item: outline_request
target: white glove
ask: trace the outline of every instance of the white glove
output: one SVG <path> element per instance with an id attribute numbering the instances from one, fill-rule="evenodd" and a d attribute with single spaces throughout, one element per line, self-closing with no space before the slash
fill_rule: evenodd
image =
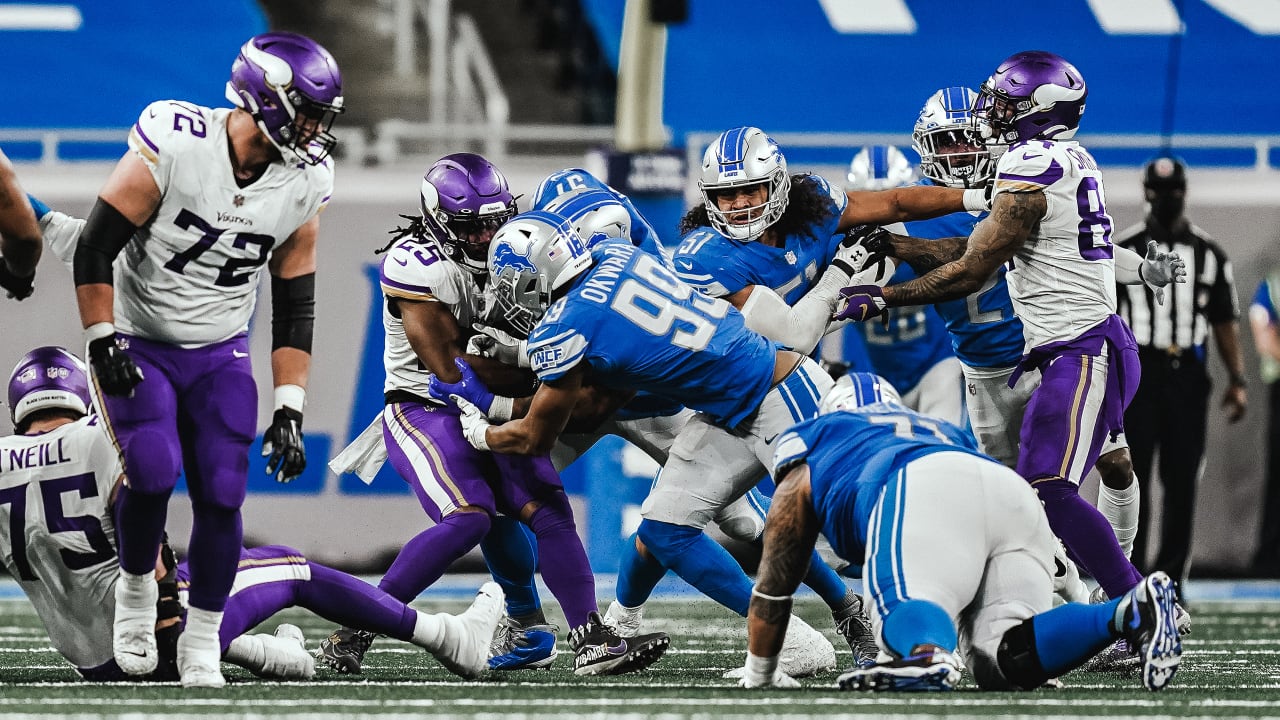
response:
<path id="1" fill-rule="evenodd" d="M 779 668 L 779 657 L 758 657 L 753 655 L 748 651 L 747 658 L 739 684 L 742 688 L 765 688 L 796 689 L 801 687 L 799 682 Z"/>
<path id="2" fill-rule="evenodd" d="M 1147 286 L 1153 290 L 1157 303 L 1164 304 L 1164 292 L 1163 288 L 1172 282 L 1183 283 L 1187 281 L 1187 273 L 1185 261 L 1175 252 L 1166 253 L 1158 247 L 1156 241 L 1150 240 L 1147 245 L 1147 251 L 1139 270 L 1139 276 Z"/>
<path id="3" fill-rule="evenodd" d="M 488 327 L 477 323 L 472 326 L 478 333 L 470 338 L 465 353 L 478 355 L 495 359 L 502 363 L 524 368 L 530 368 L 528 356 L 526 351 L 527 341 L 518 340 L 500 329 Z"/>
<path id="4" fill-rule="evenodd" d="M 483 413 L 471 402 L 457 395 L 450 395 L 451 400 L 461 412 L 460 420 L 464 436 L 473 447 L 482 451 L 490 451 L 486 438 L 486 431 L 491 425 Z"/>

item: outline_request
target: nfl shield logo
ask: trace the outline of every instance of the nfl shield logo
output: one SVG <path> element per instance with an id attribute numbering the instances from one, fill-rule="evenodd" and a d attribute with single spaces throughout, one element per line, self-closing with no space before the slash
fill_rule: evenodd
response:
<path id="1" fill-rule="evenodd" d="M 789 264 L 794 265 L 797 263 L 797 257 L 793 251 L 787 251 L 785 255 L 785 259 Z"/>

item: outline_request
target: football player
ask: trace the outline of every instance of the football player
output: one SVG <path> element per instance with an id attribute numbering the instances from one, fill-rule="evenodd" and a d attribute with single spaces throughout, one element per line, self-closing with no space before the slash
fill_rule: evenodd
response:
<path id="1" fill-rule="evenodd" d="M 766 525 L 764 553 L 748 616 L 749 645 L 744 686 L 796 687 L 797 683 L 779 671 L 777 656 L 801 569 L 820 532 L 843 558 L 864 564 L 882 662 L 846 673 L 837 680 L 841 689 L 910 691 L 951 690 L 961 676 L 955 653 L 960 647 L 980 689 L 1035 689 L 1078 665 L 1121 636 L 1141 650 L 1143 684 L 1152 691 L 1166 688 L 1179 667 L 1181 643 L 1174 619 L 1174 589 L 1170 577 L 1158 571 L 1106 604 L 1069 603 L 1050 610 L 1054 541 L 1035 493 L 1017 473 L 978 453 L 971 436 L 951 424 L 909 410 L 879 376 L 857 373 L 845 376 L 823 402 L 823 415 L 800 423 L 781 436 L 775 446 L 772 471 L 779 485 Z"/>
<path id="2" fill-rule="evenodd" d="M 40 347 L 23 356 L 8 377 L 7 398 L 17 434 L 0 439 L 0 528 L 0 555 L 44 623 L 54 648 L 88 681 L 129 680 L 113 655 L 114 587 L 119 577 L 115 520 L 108 506 L 123 485 L 124 471 L 118 453 L 98 416 L 91 414 L 89 379 L 81 360 L 60 347 Z M 239 550 L 234 593 L 227 601 L 217 640 L 220 657 L 268 678 L 305 679 L 314 675 L 314 663 L 296 626 L 282 624 L 275 635 L 245 633 L 286 607 L 300 606 L 332 621 L 352 623 L 424 647 L 454 674 L 473 678 L 484 669 L 489 640 L 501 615 L 502 593 L 494 583 L 486 584 L 469 610 L 458 616 L 420 613 L 358 579 L 310 561 L 292 547 L 272 546 Z M 187 612 L 191 573 L 187 563 L 176 563 L 166 544 L 153 566 L 160 590 L 157 612 L 158 666 L 147 677 L 159 680 L 178 680 L 177 649 Z"/>
<path id="3" fill-rule="evenodd" d="M 1090 153 L 1073 139 L 1085 106 L 1086 86 L 1079 72 L 1063 58 L 1043 51 L 1020 52 L 1005 60 L 982 86 L 973 115 L 975 128 L 989 145 L 1010 145 L 997 164 L 992 213 L 976 225 L 971 236 L 939 240 L 894 237 L 891 253 L 908 261 L 923 276 L 888 288 L 869 285 L 845 288 L 839 318 L 863 320 L 880 315 L 885 308 L 965 298 L 979 292 L 1003 263 L 1008 262 L 1007 283 L 1015 311 L 1021 320 L 1026 353 L 1009 382 L 1014 384 L 1023 371 L 1038 370 L 1041 381 L 1027 402 L 1016 469 L 1039 493 L 1054 532 L 1112 598 L 1121 597 L 1143 579 L 1125 556 L 1105 518 L 1078 494 L 1080 481 L 1097 460 L 1104 440 L 1122 431 L 1123 411 L 1137 385 L 1139 371 L 1133 334 L 1116 314 L 1115 280 L 1163 286 L 1186 274 L 1179 259 L 1157 254 L 1118 253 L 1111 242 L 1102 175 Z"/>
<path id="4" fill-rule="evenodd" d="M 344 109 L 340 72 L 329 51 L 302 35 L 275 32 L 257 35 L 244 44 L 232 66 L 226 94 L 234 109 L 213 109 L 175 100 L 162 100 L 145 107 L 129 134 L 129 147 L 101 190 L 74 253 L 74 281 L 103 421 L 121 447 L 130 479 L 117 504 L 121 574 L 116 587 L 116 658 L 126 673 L 143 674 L 155 669 L 155 603 L 158 590 L 152 570 L 164 528 L 169 498 L 181 470 L 185 470 L 194 518 L 190 549 L 192 582 L 187 629 L 179 640 L 178 663 L 185 686 L 219 687 L 224 684 L 218 668 L 218 626 L 234 579 L 242 536 L 240 509 L 246 493 L 247 451 L 256 434 L 258 396 L 250 365 L 247 330 L 264 265 L 272 277 L 274 410 L 263 444 L 268 473 L 287 483 L 306 467 L 301 431 L 312 336 L 319 213 L 329 201 L 333 186 L 331 123 Z"/>
<path id="5" fill-rule="evenodd" d="M 488 279 L 487 260 L 493 235 L 516 214 L 516 202 L 502 173 L 484 158 L 473 153 L 456 153 L 437 160 L 426 172 L 420 187 L 421 214 L 389 245 L 381 263 L 381 284 L 384 296 L 383 323 L 386 336 L 384 396 L 387 402 L 379 422 L 390 462 L 411 487 L 434 524 L 406 543 L 378 586 L 406 603 L 436 581 L 452 562 L 476 546 L 489 532 L 497 512 L 528 525 L 536 538 L 542 576 L 559 601 L 574 635 L 585 640 L 576 645 L 575 671 L 581 674 L 618 674 L 646 667 L 666 650 L 665 634 L 621 639 L 598 621 L 594 579 L 559 477 L 546 453 L 510 454 L 484 452 L 466 443 L 457 409 L 428 395 L 428 378 L 454 383 L 462 378 L 454 361 L 461 358 L 475 324 L 487 321 L 480 306 Z M 374 635 L 344 627 L 321 644 L 321 657 L 339 672 L 357 672 Z M 468 358 L 493 387 L 523 395 L 532 378 L 529 371 L 483 357 Z M 510 417 L 512 402 L 490 408 L 496 417 Z M 501 561 L 501 550 L 487 554 L 491 561 Z"/>

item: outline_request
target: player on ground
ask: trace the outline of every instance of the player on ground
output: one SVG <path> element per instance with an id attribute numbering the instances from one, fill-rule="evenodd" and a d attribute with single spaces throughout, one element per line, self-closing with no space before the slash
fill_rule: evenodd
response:
<path id="1" fill-rule="evenodd" d="M 1104 439 L 1122 432 L 1123 410 L 1136 388 L 1139 372 L 1133 335 L 1116 314 L 1115 281 L 1143 281 L 1163 287 L 1181 271 L 1176 258 L 1117 254 L 1112 244 L 1101 173 L 1089 152 L 1072 139 L 1083 113 L 1086 87 L 1077 70 L 1060 56 L 1032 50 L 1008 58 L 983 85 L 974 114 L 976 126 L 988 144 L 1011 144 L 998 162 L 991 215 L 977 225 L 970 237 L 941 240 L 893 238 L 893 253 L 925 274 L 915 280 L 886 288 L 868 285 L 841 290 L 847 302 L 836 317 L 864 320 L 877 316 L 887 307 L 961 299 L 979 291 L 1005 261 L 1011 264 L 1006 276 L 1015 310 L 1023 325 L 1025 353 L 1018 370 L 1038 370 L 1042 381 L 1030 398 L 1021 432 L 1017 472 L 1033 484 L 1043 502 L 1053 531 L 1112 598 L 1124 595 L 1142 579 L 1123 553 L 1104 517 L 1078 494 L 1079 484 L 1098 458 Z"/>
<path id="2" fill-rule="evenodd" d="M 579 674 L 618 674 L 646 667 L 665 651 L 666 635 L 621 639 L 598 623 L 593 576 L 558 474 L 545 453 L 522 455 L 482 452 L 467 444 L 457 409 L 427 395 L 429 377 L 455 383 L 462 378 L 453 361 L 462 357 L 474 324 L 486 321 L 480 306 L 488 279 L 487 258 L 493 234 L 516 214 L 516 202 L 502 173 L 479 154 L 459 153 L 442 157 L 427 170 L 421 185 L 421 215 L 390 246 L 381 262 L 381 284 L 385 298 L 383 323 L 386 334 L 386 406 L 381 416 L 382 439 L 393 465 L 411 487 L 434 524 L 406 543 L 378 586 L 389 594 L 407 603 L 436 581 L 456 559 L 475 547 L 490 531 L 493 517 L 498 512 L 527 524 L 537 538 L 542 576 L 559 601 L 574 634 L 585 638 L 576 648 L 575 671 Z M 344 627 L 321 644 L 321 658 L 340 672 L 358 672 L 373 635 Z M 491 359 L 473 356 L 469 359 L 490 383 L 506 392 L 530 387 L 531 373 Z M 494 415 L 510 416 L 510 401 Z M 503 560 L 490 552 L 490 561 Z"/>
<path id="3" fill-rule="evenodd" d="M 31 601 L 46 628 L 53 646 L 89 681 L 128 680 L 113 656 L 114 588 L 119 574 L 113 516 L 108 506 L 123 480 L 122 461 L 98 418 L 90 413 L 89 379 L 80 360 L 62 348 L 41 347 L 22 357 L 8 378 L 7 398 L 17 434 L 0 439 L 0 528 L 0 548 L 6 567 Z M 267 678 L 304 679 L 314 674 L 314 661 L 303 646 L 301 632 L 293 625 L 281 625 L 275 635 L 242 635 L 284 608 L 298 605 L 333 621 L 354 623 L 426 648 L 455 674 L 473 678 L 484 669 L 488 643 L 501 613 L 501 591 L 490 582 L 470 609 L 461 616 L 421 614 L 358 579 L 309 561 L 293 548 L 272 546 L 240 551 L 235 593 L 228 600 L 218 639 L 220 656 Z M 161 589 L 158 607 L 159 664 L 150 679 L 177 680 L 176 654 L 189 587 L 188 564 L 176 563 L 166 544 L 154 571 Z"/>
<path id="4" fill-rule="evenodd" d="M 124 671 L 140 675 L 155 668 L 155 583 L 152 570 L 164 528 L 169 497 L 182 469 L 188 481 L 194 518 L 190 549 L 192 587 L 187 628 L 180 641 L 178 659 L 184 686 L 223 686 L 218 666 L 218 627 L 234 577 L 242 536 L 240 509 L 246 495 L 248 450 L 256 433 L 258 395 L 250 367 L 247 333 L 263 265 L 272 276 L 274 412 L 263 446 L 268 472 L 287 483 L 306 467 L 301 431 L 314 317 L 314 289 L 319 217 L 333 190 L 331 122 L 344 109 L 340 73 L 330 53 L 310 39 L 291 33 L 265 33 L 246 41 L 233 65 L 226 92 L 235 109 L 212 109 L 178 101 L 158 101 L 145 108 L 129 134 L 129 148 L 103 187 L 76 247 L 73 278 L 104 422 L 122 449 L 129 481 L 117 504 L 121 575 L 116 587 L 116 657 Z"/>
<path id="5" fill-rule="evenodd" d="M 35 271 L 42 251 L 39 228 L 9 158 L 0 150 L 0 289 L 5 290 L 9 298 L 23 300 L 33 292 Z"/>
<path id="6" fill-rule="evenodd" d="M 1167 574 L 1156 572 L 1118 599 L 1099 605 L 1071 603 L 1050 610 L 1054 541 L 1036 496 L 1018 474 L 978 453 L 970 436 L 950 424 L 913 412 L 900 404 L 895 392 L 877 376 L 858 373 L 844 377 L 823 402 L 823 416 L 797 424 L 777 441 L 773 461 L 778 487 L 766 525 L 765 550 L 750 607 L 746 686 L 796 687 L 796 682 L 778 671 L 777 654 L 799 575 L 819 533 L 824 534 L 841 557 L 864 564 L 883 662 L 839 677 L 841 689 L 914 691 L 951 690 L 960 678 L 955 652 L 961 649 L 980 689 L 1034 689 L 1078 666 L 1120 636 L 1142 649 L 1144 686 L 1154 691 L 1167 687 L 1178 667 L 1182 647 L 1174 621 L 1174 589 Z"/>

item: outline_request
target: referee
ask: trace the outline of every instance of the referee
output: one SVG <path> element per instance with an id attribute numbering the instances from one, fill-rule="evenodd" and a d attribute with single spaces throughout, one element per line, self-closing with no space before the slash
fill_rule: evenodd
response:
<path id="1" fill-rule="evenodd" d="M 1235 423 L 1245 414 L 1246 396 L 1238 322 L 1240 311 L 1230 263 L 1220 246 L 1185 217 L 1186 165 L 1175 157 L 1159 157 L 1146 164 L 1143 182 L 1149 210 L 1144 222 L 1121 233 L 1116 243 L 1144 255 L 1147 242 L 1153 240 L 1165 251 L 1175 251 L 1186 260 L 1189 282 L 1170 287 L 1164 304 L 1156 304 L 1153 292 L 1144 285 L 1118 286 L 1119 313 L 1130 325 L 1138 342 L 1142 374 L 1141 383 L 1125 417 L 1125 428 L 1142 494 L 1147 497 L 1153 454 L 1159 447 L 1161 484 L 1163 490 L 1161 538 L 1154 565 L 1146 570 L 1164 570 L 1181 587 L 1189 568 L 1196 485 L 1202 466 L 1211 383 L 1207 370 L 1207 339 L 1210 329 L 1231 378 L 1221 401 L 1230 422 Z M 1145 564 L 1149 523 L 1147 503 L 1142 503 L 1132 559 L 1140 569 Z"/>

